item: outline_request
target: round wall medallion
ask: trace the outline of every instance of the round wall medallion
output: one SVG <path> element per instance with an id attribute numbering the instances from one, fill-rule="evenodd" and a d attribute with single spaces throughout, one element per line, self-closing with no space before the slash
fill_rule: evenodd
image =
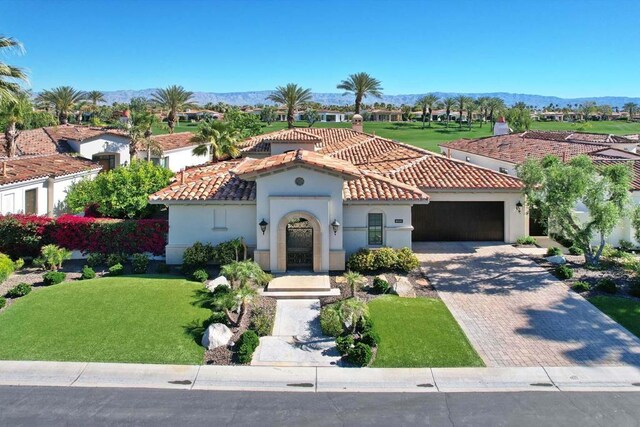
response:
<path id="1" fill-rule="evenodd" d="M 303 185 L 305 181 L 304 182 L 304 178 L 300 177 L 297 177 L 295 180 L 295 184 L 299 186 L 301 186 Z"/>

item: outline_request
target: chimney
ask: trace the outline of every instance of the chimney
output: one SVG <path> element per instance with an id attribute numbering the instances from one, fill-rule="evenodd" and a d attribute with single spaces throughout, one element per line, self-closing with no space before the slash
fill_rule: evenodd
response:
<path id="1" fill-rule="evenodd" d="M 355 114 L 352 118 L 352 130 L 358 132 L 363 132 L 363 117 L 359 114 Z"/>
<path id="2" fill-rule="evenodd" d="M 509 128 L 504 117 L 500 116 L 496 122 L 493 129 L 493 135 L 496 136 L 501 135 L 505 135 L 509 134 Z"/>
<path id="3" fill-rule="evenodd" d="M 2 171 L 2 175 L 3 177 L 7 177 L 7 162 L 5 161 L 3 162 Z"/>
<path id="4" fill-rule="evenodd" d="M 184 184 L 185 182 L 184 170 L 181 170 L 180 173 L 180 184 Z"/>

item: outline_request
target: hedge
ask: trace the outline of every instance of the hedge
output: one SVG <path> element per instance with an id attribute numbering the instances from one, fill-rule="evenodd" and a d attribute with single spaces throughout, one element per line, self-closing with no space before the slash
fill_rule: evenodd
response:
<path id="1" fill-rule="evenodd" d="M 130 254 L 148 252 L 157 255 L 164 255 L 168 230 L 168 221 L 156 219 L 130 220 L 123 220 L 83 217 L 65 215 L 56 219 L 43 216 L 25 215 L 0 215 L 0 252 L 4 252 L 14 258 L 39 255 L 41 247 L 47 244 L 54 244 L 70 250 L 76 250 L 86 253 L 100 253 L 104 254 L 117 253 Z"/>

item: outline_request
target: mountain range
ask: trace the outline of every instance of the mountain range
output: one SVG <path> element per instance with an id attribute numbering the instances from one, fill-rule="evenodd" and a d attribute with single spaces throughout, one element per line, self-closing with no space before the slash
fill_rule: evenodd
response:
<path id="1" fill-rule="evenodd" d="M 473 98 L 484 96 L 499 97 L 509 106 L 519 102 L 536 107 L 544 107 L 550 104 L 558 105 L 562 108 L 568 105 L 574 106 L 590 100 L 600 105 L 607 104 L 613 107 L 621 108 L 624 104 L 629 102 L 640 103 L 640 98 L 612 96 L 596 97 L 566 98 L 551 96 L 499 92 L 495 93 L 462 93 Z M 212 92 L 194 92 L 193 98 L 194 102 L 200 105 L 221 102 L 233 105 L 245 105 L 268 104 L 267 97 L 272 91 L 248 91 L 244 92 L 216 93 Z M 141 90 L 121 90 L 104 92 L 106 102 L 110 105 L 114 102 L 127 103 L 134 97 L 150 98 L 155 89 L 145 89 Z M 423 94 L 403 94 L 399 95 L 383 95 L 382 99 L 372 98 L 366 98 L 364 103 L 382 102 L 395 105 L 414 105 Z M 313 93 L 313 101 L 326 105 L 347 105 L 353 103 L 353 97 L 349 95 L 344 96 L 340 93 Z M 433 92 L 441 98 L 460 95 L 461 93 Z"/>

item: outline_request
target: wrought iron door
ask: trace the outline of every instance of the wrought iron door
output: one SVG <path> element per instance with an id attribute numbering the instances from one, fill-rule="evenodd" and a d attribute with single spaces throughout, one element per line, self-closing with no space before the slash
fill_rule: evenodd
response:
<path id="1" fill-rule="evenodd" d="M 293 226 L 289 225 L 287 228 L 287 236 L 286 240 L 287 248 L 287 269 L 313 268 L 313 228 L 299 223 Z"/>

